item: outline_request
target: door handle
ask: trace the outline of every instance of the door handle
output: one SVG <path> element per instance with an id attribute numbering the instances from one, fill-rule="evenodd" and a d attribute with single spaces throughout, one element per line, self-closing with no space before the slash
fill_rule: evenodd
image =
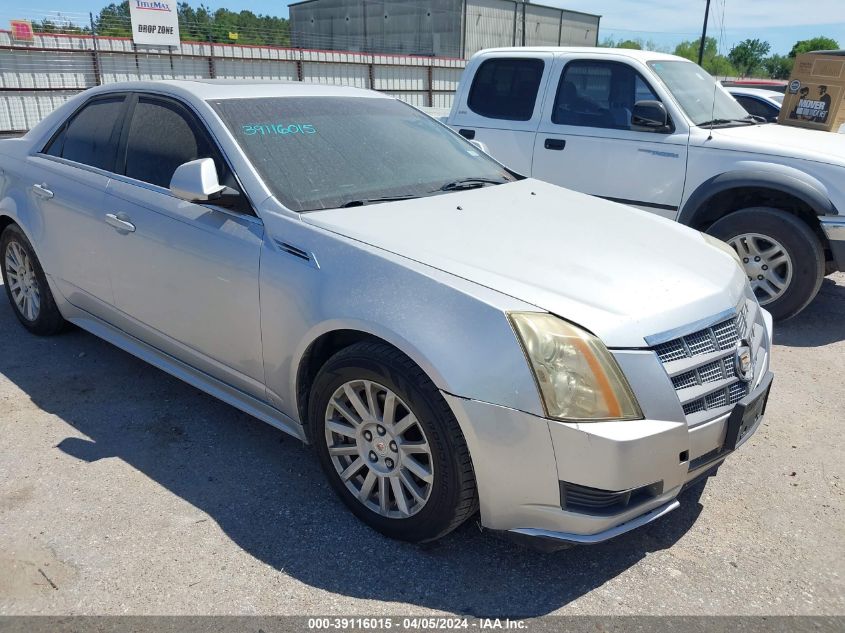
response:
<path id="1" fill-rule="evenodd" d="M 106 223 L 120 231 L 129 232 L 133 232 L 136 230 L 136 226 L 130 222 L 128 214 L 121 212 L 116 214 L 106 214 L 105 219 Z"/>
<path id="2" fill-rule="evenodd" d="M 548 150 L 554 150 L 559 151 L 565 149 L 566 142 L 564 139 L 560 139 L 546 138 L 544 142 L 544 148 Z"/>
<path id="3" fill-rule="evenodd" d="M 460 129 L 459 134 L 468 140 L 471 140 L 475 138 L 475 130 L 469 129 Z"/>
<path id="4" fill-rule="evenodd" d="M 32 191 L 37 195 L 42 198 L 49 199 L 54 196 L 53 192 L 48 189 L 46 183 L 36 184 L 32 185 Z"/>

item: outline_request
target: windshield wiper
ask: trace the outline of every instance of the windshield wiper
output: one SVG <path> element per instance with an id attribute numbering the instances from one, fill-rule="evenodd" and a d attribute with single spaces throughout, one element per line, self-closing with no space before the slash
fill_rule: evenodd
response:
<path id="1" fill-rule="evenodd" d="M 400 195 L 398 196 L 390 196 L 362 199 L 351 200 L 341 204 L 339 208 L 344 208 L 369 205 L 370 204 L 376 204 L 386 202 L 406 200 L 418 198 L 421 196 L 415 195 Z"/>
<path id="2" fill-rule="evenodd" d="M 757 124 L 758 122 L 752 115 L 748 115 L 747 117 L 738 119 L 734 118 L 730 119 L 718 118 L 696 124 L 700 127 L 709 127 L 719 125 L 724 125 L 732 123 L 742 123 Z"/>
<path id="3" fill-rule="evenodd" d="M 508 181 L 497 180 L 486 178 L 480 178 L 470 177 L 447 183 L 440 188 L 441 191 L 453 191 L 478 188 L 490 185 L 496 185 L 503 184 Z"/>

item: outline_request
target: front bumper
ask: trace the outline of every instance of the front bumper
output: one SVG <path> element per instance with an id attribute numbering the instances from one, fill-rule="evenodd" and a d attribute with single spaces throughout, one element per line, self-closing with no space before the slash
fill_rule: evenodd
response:
<path id="1" fill-rule="evenodd" d="M 680 505 L 676 498 L 686 485 L 708 474 L 724 460 L 731 451 L 724 448 L 730 414 L 691 428 L 686 423 L 651 419 L 616 422 L 570 423 L 541 418 L 528 413 L 463 398 L 444 393 L 464 432 L 473 459 L 479 495 L 482 525 L 489 528 L 558 543 L 599 543 L 663 517 Z M 571 485 L 580 492 L 595 490 L 606 498 L 608 492 L 637 502 L 600 507 L 598 511 L 570 511 L 564 498 L 566 485 Z M 771 376 L 766 370 L 750 394 L 738 406 L 752 399 L 768 386 Z M 737 448 L 758 429 L 761 416 L 737 444 Z"/>
<path id="2" fill-rule="evenodd" d="M 845 271 L 845 217 L 839 216 L 825 216 L 820 218 L 819 217 L 821 228 L 828 240 L 836 266 L 837 270 Z"/>

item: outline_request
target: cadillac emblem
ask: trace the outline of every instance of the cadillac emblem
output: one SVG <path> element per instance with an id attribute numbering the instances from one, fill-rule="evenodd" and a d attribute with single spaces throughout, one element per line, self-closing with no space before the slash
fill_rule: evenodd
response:
<path id="1" fill-rule="evenodd" d="M 743 339 L 737 344 L 737 348 L 735 353 L 734 362 L 737 375 L 742 381 L 748 383 L 753 379 L 754 373 L 754 366 L 751 348 L 747 340 Z"/>

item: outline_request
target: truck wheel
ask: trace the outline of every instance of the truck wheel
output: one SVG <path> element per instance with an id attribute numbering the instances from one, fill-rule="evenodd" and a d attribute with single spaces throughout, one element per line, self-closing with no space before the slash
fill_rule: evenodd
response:
<path id="1" fill-rule="evenodd" d="M 398 350 L 378 342 L 361 342 L 342 350 L 329 359 L 315 378 L 309 404 L 311 435 L 317 449 L 322 467 L 335 491 L 358 518 L 388 537 L 414 542 L 429 541 L 440 537 L 457 527 L 478 509 L 473 470 L 467 446 L 457 422 L 441 394 L 420 368 Z"/>
<path id="2" fill-rule="evenodd" d="M 823 249 L 819 239 L 805 222 L 793 215 L 778 209 L 763 207 L 741 209 L 716 221 L 707 232 L 731 245 L 741 258 L 751 286 L 760 304 L 770 311 L 776 320 L 788 319 L 803 310 L 817 294 L 824 276 L 825 264 Z"/>
<path id="3" fill-rule="evenodd" d="M 56 305 L 42 268 L 29 241 L 17 225 L 11 224 L 5 229 L 0 237 L 0 257 L 2 257 L 2 277 L 6 292 L 16 316 L 26 329 L 35 334 L 44 336 L 58 333 L 66 324 Z"/>

